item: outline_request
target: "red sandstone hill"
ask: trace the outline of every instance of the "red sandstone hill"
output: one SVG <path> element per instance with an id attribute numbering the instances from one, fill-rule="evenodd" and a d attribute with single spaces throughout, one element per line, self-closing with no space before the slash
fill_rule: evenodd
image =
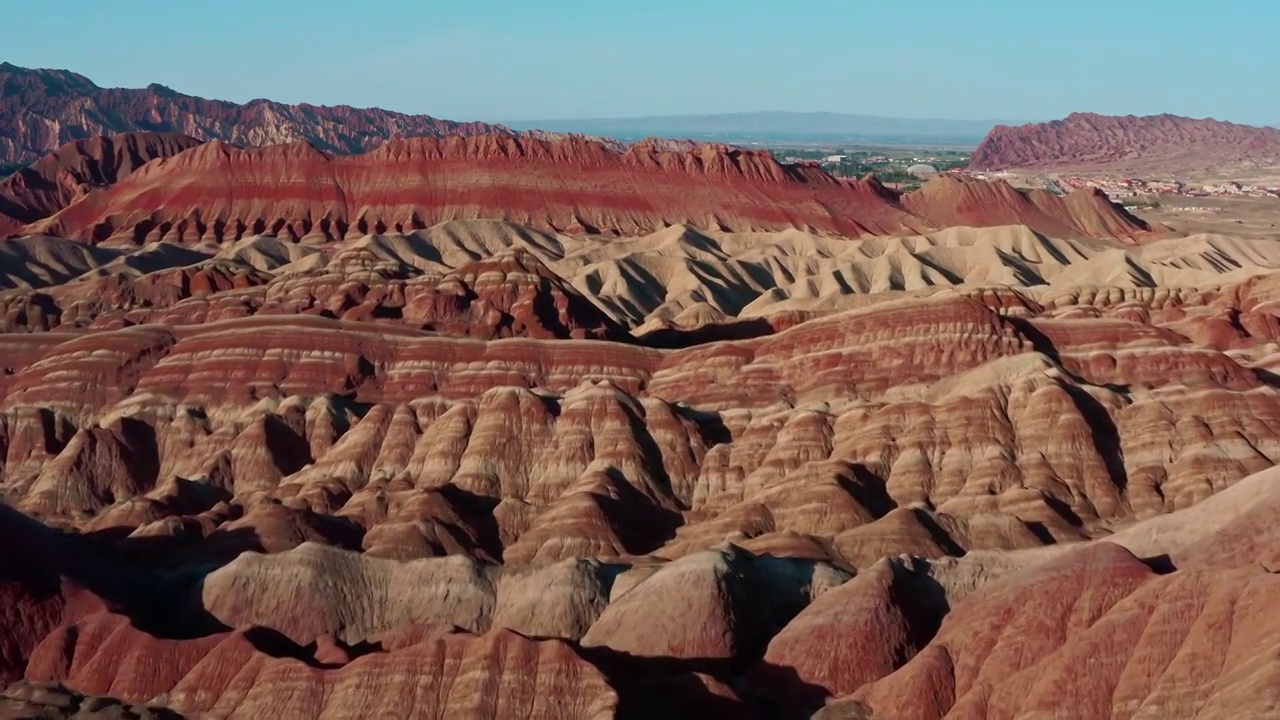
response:
<path id="1" fill-rule="evenodd" d="M 0 182 L 0 235 L 5 235 L 22 226 L 52 215 L 91 190 L 113 184 L 153 159 L 171 156 L 200 144 L 200 140 L 180 134 L 140 132 L 107 137 L 92 137 L 67 144 Z"/>
<path id="2" fill-rule="evenodd" d="M 540 139 L 488 136 L 395 140 L 364 155 L 333 156 L 303 142 L 247 149 L 215 141 L 154 163 L 112 186 L 83 197 L 54 216 L 22 229 L 26 234 L 47 234 L 90 241 L 225 240 L 266 233 L 298 239 L 312 234 L 329 239 L 383 232 L 408 232 L 455 219 L 497 219 L 553 231 L 631 236 L 682 224 L 723 231 L 772 231 L 792 228 L 846 236 L 912 234 L 960 224 L 977 225 L 1024 224 L 1044 234 L 1134 239 L 1149 228 L 1102 198 L 1066 201 L 1046 195 L 1026 195 L 1012 188 L 940 179 L 906 199 L 871 178 L 842 182 L 810 164 L 782 165 L 768 152 L 710 144 L 638 143 L 624 150 L 606 142 L 580 138 Z"/>
<path id="3" fill-rule="evenodd" d="M 1276 273 L 1280 257 L 1269 240 L 1054 241 L 1021 228 L 946 231 L 927 237 L 845 239 L 667 229 L 647 238 L 570 237 L 488 222 L 454 222 L 401 237 L 373 236 L 316 246 L 263 237 L 202 251 L 163 243 L 126 251 L 37 236 L 0 244 L 0 421 L 0 683 L 0 717 L 171 717 L 153 703 L 190 717 L 727 718 L 1167 718 L 1230 720 L 1274 715 L 1280 514 L 1280 403 Z M 773 292 L 811 280 L 826 303 L 843 283 L 857 304 L 806 313 L 754 335 L 671 350 L 596 340 L 625 330 L 606 316 L 632 304 L 637 316 L 689 292 L 681 322 L 745 307 L 734 295 L 751 283 Z"/>
<path id="4" fill-rule="evenodd" d="M 1022 191 L 1001 180 L 990 182 L 942 173 L 918 190 L 903 196 L 901 205 L 914 214 L 927 218 L 939 227 L 967 226 L 974 227 L 1009 225 L 1025 225 L 1052 237 L 1073 237 L 1082 236 L 1136 240 L 1152 232 L 1147 223 L 1108 199 L 1105 194 L 1095 188 L 1079 189 L 1063 197 L 1041 190 Z"/>
<path id="5" fill-rule="evenodd" d="M 1156 116 L 1106 116 L 1089 113 L 1075 113 L 1062 120 L 1019 126 L 996 126 L 972 156 L 970 167 L 975 170 L 1076 168 L 1098 170 L 1121 167 L 1138 171 L 1171 171 L 1232 166 L 1244 163 L 1263 166 L 1280 164 L 1280 130 L 1267 127 L 1254 127 L 1208 119 L 1194 119 L 1165 114 Z"/>
<path id="6" fill-rule="evenodd" d="M 266 232 L 299 238 L 314 233 L 330 238 L 373 232 L 410 231 L 454 219 L 500 219 L 540 228 L 582 233 L 639 234 L 686 222 L 721 230 L 809 228 L 855 236 L 918 229 L 924 225 L 872 188 L 845 185 L 813 166 L 782 166 L 770 153 L 710 144 L 670 150 L 657 143 L 639 143 L 622 152 L 607 143 L 574 137 L 550 141 L 490 135 L 464 138 L 395 140 L 364 155 L 332 156 L 304 143 L 245 149 L 215 141 L 153 165 L 110 188 L 86 198 L 29 231 L 95 241 L 115 236 L 183 240 L 233 238 Z"/>
<path id="7" fill-rule="evenodd" d="M 473 122 L 456 122 L 423 115 L 409 115 L 378 109 L 360 109 L 344 106 L 290 105 L 261 99 L 242 104 L 190 96 L 156 84 L 140 89 L 101 88 L 84 76 L 65 70 L 27 69 L 0 62 L 0 164 L 27 164 L 67 143 L 94 136 L 139 131 L 179 133 L 204 140 L 217 139 L 244 145 L 265 145 L 305 140 L 334 153 L 366 152 L 395 137 L 495 134 L 516 135 L 504 126 Z"/>

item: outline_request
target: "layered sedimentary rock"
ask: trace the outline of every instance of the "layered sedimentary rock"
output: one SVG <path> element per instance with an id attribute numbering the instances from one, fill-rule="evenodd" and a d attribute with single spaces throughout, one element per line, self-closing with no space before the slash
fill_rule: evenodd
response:
<path id="1" fill-rule="evenodd" d="M 897 671 L 858 690 L 852 697 L 870 710 L 869 716 L 939 718 L 1032 717 L 1045 711 L 1076 718 L 1098 718 L 1121 712 L 1130 717 L 1177 717 L 1192 713 L 1204 717 L 1266 716 L 1275 707 L 1276 693 L 1262 677 L 1275 671 L 1266 648 L 1277 632 L 1265 598 L 1275 591 L 1275 577 L 1258 567 L 1229 570 L 1185 570 L 1161 578 L 1127 552 L 1104 543 L 1096 548 L 1083 549 L 1002 583 L 981 598 L 961 605 L 948 616 L 933 642 Z M 1199 669 L 1214 666 L 1211 679 Z"/>
<path id="2" fill-rule="evenodd" d="M 88 617 L 51 635 L 35 652 L 26 673 L 31 681 L 56 682 L 125 699 L 165 696 L 167 703 L 187 715 L 249 718 L 272 714 L 320 718 L 403 716 L 490 718 L 613 718 L 618 698 L 602 674 L 560 640 L 535 641 L 505 630 L 478 637 L 428 628 L 404 628 L 375 640 L 376 650 L 362 654 L 330 639 L 303 649 L 263 627 L 190 639 L 167 639 L 150 636 L 131 626 L 128 618 L 104 613 Z"/>
<path id="3" fill-rule="evenodd" d="M 64 239 L 33 237 L 0 242 L 0 285 L 16 292 L 0 292 L 0 322 L 6 330 L 109 328 L 145 323 L 187 324 L 266 314 L 313 314 L 486 337 L 506 336 L 620 338 L 618 325 L 651 346 L 678 347 L 771 334 L 820 315 L 881 301 L 880 294 L 900 290 L 921 298 L 951 285 L 1005 312 L 1047 312 L 1083 320 L 1106 307 L 1138 302 L 1122 316 L 1162 324 L 1196 341 L 1227 348 L 1245 335 L 1266 336 L 1266 314 L 1211 306 L 1218 288 L 1280 268 L 1280 255 L 1273 243 L 1212 235 L 1166 238 L 1135 245 L 1109 241 L 1052 239 L 1023 227 L 957 228 L 921 236 L 849 240 L 802 233 L 714 233 L 680 225 L 641 238 L 607 239 L 542 232 L 495 221 L 458 221 L 407 234 L 375 235 L 323 246 L 258 235 L 220 248 L 154 243 L 138 248 L 92 247 Z"/>
<path id="4" fill-rule="evenodd" d="M 1067 540 L 1096 534 L 1106 524 L 1184 507 L 1271 461 L 1274 397 L 1266 358 L 1277 335 L 1268 283 L 1196 263 L 1205 247 L 1255 264 L 1254 273 L 1274 261 L 1265 247 L 1172 240 L 1123 251 L 1105 244 L 1063 243 L 1024 233 L 865 242 L 855 252 L 917 257 L 959 273 L 968 254 L 1002 256 L 1027 287 L 972 287 L 893 298 L 847 293 L 854 310 L 833 314 L 819 307 L 764 323 L 745 338 L 672 350 L 647 347 L 647 332 L 628 336 L 626 325 L 667 312 L 654 284 L 608 286 L 601 271 L 609 256 L 598 243 L 484 223 L 444 226 L 410 236 L 377 236 L 321 250 L 260 237 L 207 255 L 162 243 L 139 252 L 85 251 L 67 241 L 10 241 L 15 258 L 40 258 L 40 273 L 13 276 L 5 347 L 5 485 L 19 505 L 49 517 L 93 518 L 94 528 L 155 523 L 152 532 L 176 532 L 175 518 L 214 513 L 184 530 L 205 537 L 221 525 L 263 528 L 262 547 L 285 548 L 310 538 L 397 558 L 457 553 L 524 562 L 661 553 L 672 558 L 724 542 L 753 542 L 862 567 L 897 549 L 928 555 Z M 682 266 L 708 280 L 681 297 L 729 308 L 732 277 L 797 276 L 805 264 L 787 260 L 797 248 L 830 249 L 815 239 L 718 238 L 686 229 L 619 246 L 615 272 L 688 282 L 668 268 Z M 1222 280 L 1227 286 L 1094 288 L 1073 283 L 1120 252 L 1151 282 Z M 737 243 L 765 256 L 736 261 Z M 708 311 L 702 326 L 714 328 L 726 316 Z M 622 342 L 556 342 L 601 337 Z"/>
<path id="5" fill-rule="evenodd" d="M 491 628 L 468 633 L 391 617 L 384 611 L 407 602 L 439 608 L 414 592 L 396 592 L 337 569 L 414 573 L 408 567 L 311 546 L 254 562 L 278 565 L 261 573 L 240 561 L 215 572 L 237 576 L 256 592 L 239 596 L 258 604 L 310 597 L 340 611 L 362 607 L 382 613 L 383 625 L 332 617 L 306 629 L 291 624 L 299 615 L 266 611 L 258 623 L 226 615 L 218 597 L 179 592 L 163 605 L 147 605 L 143 575 L 115 591 L 113 611 L 97 604 L 67 617 L 21 654 L 26 682 L 6 692 L 3 702 L 86 710 L 164 702 L 144 712 L 248 717 L 270 712 L 336 717 L 370 713 L 435 714 L 469 717 L 600 717 L 654 711 L 748 718 L 756 712 L 796 717 L 991 717 L 1030 718 L 1049 710 L 1072 717 L 1181 717 L 1193 712 L 1211 718 L 1266 716 L 1272 704 L 1273 576 L 1256 562 L 1275 533 L 1257 534 L 1262 545 L 1240 545 L 1220 531 L 1264 512 L 1273 520 L 1280 501 L 1275 470 L 1252 476 L 1206 504 L 1139 524 L 1108 539 L 1019 553 L 976 553 L 962 559 L 885 559 L 854 578 L 821 565 L 727 549 L 664 565 L 647 561 L 620 567 L 586 605 L 568 596 L 542 597 L 544 618 L 572 607 L 596 607 L 571 625 L 589 627 L 580 644 Z M 557 568 L 510 570 L 490 569 L 497 599 L 543 586 L 537 576 L 584 591 L 598 582 Z M 329 557 L 328 594 L 291 588 L 297 574 L 285 567 L 308 558 Z M 9 541 L 26 538 L 35 554 L 60 542 L 56 536 L 5 511 L 2 527 Z M 85 572 L 78 554 L 44 552 L 40 564 L 51 571 Z M 189 614 L 207 608 L 239 628 L 200 630 Z M 761 641 L 760 631 L 773 637 L 756 663 L 729 648 L 735 643 Z M 504 611 L 455 596 L 495 621 Z M 121 578 L 122 568 L 100 567 L 95 583 Z M 552 623 L 548 636 L 575 629 Z M 191 588 L 210 585 L 195 575 Z"/>
<path id="6" fill-rule="evenodd" d="M 734 548 L 724 552 L 695 554 L 657 568 L 636 568 L 629 572 L 644 575 L 638 582 L 624 574 L 615 581 L 616 600 L 611 602 L 581 640 L 585 647 L 603 647 L 635 657 L 673 658 L 710 664 L 757 654 L 767 638 L 775 634 L 813 599 L 846 581 L 850 575 L 826 564 L 767 556 L 758 557 Z M 677 610 L 668 603 L 678 597 L 681 605 Z"/>
<path id="7" fill-rule="evenodd" d="M 190 96 L 156 84 L 141 89 L 101 88 L 84 76 L 65 70 L 29 69 L 0 63 L 0 163 L 27 164 L 66 144 L 100 135 L 131 133 L 144 130 L 182 134 L 202 140 L 221 140 L 244 145 L 263 145 L 305 140 L 331 151 L 346 153 L 365 152 L 394 137 L 463 135 L 472 134 L 516 134 L 503 126 L 474 122 L 455 122 L 422 115 L 408 115 L 377 109 L 284 104 L 261 99 L 242 104 Z"/>
<path id="8" fill-rule="evenodd" d="M 1094 170 L 1124 169 L 1139 172 L 1157 172 L 1172 173 L 1229 167 L 1247 163 L 1255 166 L 1273 164 L 1280 158 L 1280 129 L 1246 126 L 1210 119 L 1194 119 L 1165 114 L 1156 116 L 1106 116 L 1089 113 L 1075 113 L 1064 119 L 1015 127 L 997 126 L 972 155 L 971 167 L 980 170 L 1017 168 L 1022 169 L 1076 168 Z"/>
<path id="9" fill-rule="evenodd" d="M 526 562 L 664 552 L 674 556 L 732 541 L 790 533 L 829 540 L 825 554 L 857 567 L 902 547 L 924 556 L 972 549 L 1021 547 L 1090 534 L 1110 523 L 1189 506 L 1237 478 L 1268 466 L 1277 449 L 1273 428 L 1280 406 L 1268 375 L 1217 349 L 1195 345 L 1177 333 L 1131 320 L 1010 316 L 966 296 L 890 302 L 814 320 L 763 338 L 665 352 L 633 344 L 515 339 L 484 342 L 350 320 L 267 316 L 188 327 L 146 326 L 90 333 L 30 350 L 31 363 L 6 377 L 7 483 L 23 508 L 51 516 L 100 515 L 99 525 L 201 512 L 219 500 L 237 500 L 253 519 L 262 495 L 299 512 L 344 516 L 367 536 L 351 541 L 396 557 L 464 551 Z M 436 503 L 416 500 L 422 491 L 447 491 Z"/>
<path id="10" fill-rule="evenodd" d="M 545 228 L 626 235 L 686 222 L 707 229 L 812 229 L 850 236 L 941 228 L 954 224 L 953 191 L 936 189 L 899 204 L 897 194 L 873 180 L 840 182 L 810 165 L 781 166 L 767 152 L 660 140 L 645 141 L 624 151 L 618 143 L 540 133 L 516 133 L 502 126 L 453 122 L 376 110 L 285 105 L 261 100 L 242 105 L 187 96 L 157 85 L 137 90 L 99 88 L 85 77 L 66 71 L 24 69 L 5 63 L 0 70 L 0 163 L 36 163 L 8 180 L 0 191 L 0 234 L 43 232 L 97 241 L 109 238 L 221 239 L 266 231 L 299 237 L 314 233 L 331 238 L 390 228 L 415 229 L 453 218 L 504 219 Z M 1099 198 L 1024 197 L 997 185 L 993 191 L 970 188 L 959 214 L 963 224 L 993 225 L 1020 222 L 1043 232 L 1126 238 L 1148 231 L 1144 224 Z M 42 221 L 92 188 L 114 183 L 150 159 L 169 157 L 202 141 L 209 146 L 112 192 L 97 194 L 57 221 Z"/>
<path id="11" fill-rule="evenodd" d="M 1263 596 L 1274 589 L 1269 571 L 1278 488 L 1274 469 L 1250 477 L 1202 505 L 1140 523 L 1106 540 L 1018 553 L 982 553 L 943 561 L 888 560 L 810 605 L 776 637 L 750 679 L 765 697 L 779 697 L 802 713 L 829 704 L 814 717 L 1032 718 L 1049 712 L 1066 717 L 1208 717 L 1267 716 L 1276 699 L 1266 682 L 1275 662 L 1265 652 L 1275 633 Z M 1237 529 L 1257 540 L 1239 543 Z"/>
<path id="12" fill-rule="evenodd" d="M 1136 240 L 1150 234 L 1150 229 L 1145 222 L 1110 201 L 1096 188 L 1079 189 L 1064 197 L 1043 190 L 1021 191 L 1001 180 L 991 181 L 977 180 L 957 175 L 942 174 L 931 180 L 918 190 L 902 196 L 903 206 L 914 214 L 928 219 L 935 227 L 1024 225 L 1054 237 L 1102 237 Z"/>
<path id="13" fill-rule="evenodd" d="M 609 239 L 476 220 L 340 240 L 276 233 L 217 243 L 82 244 L 63 238 L 21 238 L 0 248 L 20 269 L 5 270 L 0 348 L 0 545 L 19 552 L 0 558 L 0 671 L 20 702 L 169 711 L 190 716 L 709 717 L 1034 717 L 1053 708 L 1074 717 L 1266 716 L 1273 630 L 1266 607 L 1280 494 L 1271 465 L 1280 452 L 1277 253 L 1269 244 L 1222 237 L 1061 239 L 1020 226 L 853 240 L 799 232 L 729 233 L 680 225 L 640 237 Z M 1065 228 L 1071 217 L 1034 196 L 995 189 L 1023 223 L 1030 208 Z M 147 165 L 111 190 L 207 146 Z"/>
<path id="14" fill-rule="evenodd" d="M 893 205 L 891 192 L 873 186 L 847 185 L 813 167 L 783 167 L 767 151 L 750 151 L 712 145 L 668 151 L 656 143 L 640 143 L 622 152 L 600 141 L 570 138 L 549 141 L 491 135 L 472 138 L 396 140 L 361 156 L 330 156 L 305 143 L 245 149 L 219 142 L 208 143 L 71 206 L 55 217 L 29 230 L 96 241 L 118 235 L 140 239 L 231 239 L 267 231 L 299 238 L 313 234 L 331 238 L 389 230 L 410 231 L 453 219 L 501 219 L 537 227 L 574 232 L 632 234 L 684 222 L 720 229 L 815 228 L 849 235 L 895 232 L 919 222 Z"/>
<path id="15" fill-rule="evenodd" d="M 831 177 L 814 165 L 782 165 L 768 152 L 712 144 L 672 147 L 661 141 L 643 141 L 623 150 L 603 141 L 581 138 L 543 139 L 487 136 L 394 140 L 363 155 L 332 156 L 305 142 L 248 149 L 215 141 L 154 164 L 114 185 L 72 204 L 54 217 L 27 226 L 23 232 L 49 234 L 89 241 L 225 241 L 265 233 L 292 238 L 338 239 L 375 232 L 412 232 L 447 220 L 496 219 L 569 233 L 633 235 L 685 223 L 706 229 L 732 231 L 800 229 L 848 236 L 885 235 L 954 225 L 945 190 L 921 189 L 919 199 L 901 198 L 873 178 L 848 182 Z M 1045 233 L 1130 238 L 1147 231 L 1145 224 L 1098 197 L 1093 201 L 1022 195 L 1008 186 L 994 185 L 995 193 L 965 185 L 979 205 L 964 213 L 964 224 L 992 225 L 1022 223 Z"/>
<path id="16" fill-rule="evenodd" d="M 184 135 L 147 132 L 132 132 L 110 137 L 97 136 L 76 141 L 62 147 L 0 182 L 0 237 L 7 236 L 18 228 L 52 215 L 92 190 L 113 184 L 153 159 L 169 157 L 199 144 L 199 140 Z"/>

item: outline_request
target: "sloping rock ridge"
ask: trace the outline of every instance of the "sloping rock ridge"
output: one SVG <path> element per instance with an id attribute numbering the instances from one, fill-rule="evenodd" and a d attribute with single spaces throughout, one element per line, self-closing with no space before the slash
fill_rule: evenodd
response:
<path id="1" fill-rule="evenodd" d="M 517 135 L 503 126 L 476 122 L 456 122 L 423 115 L 409 115 L 378 109 L 361 109 L 345 106 L 290 105 L 261 99 L 241 104 L 186 95 L 156 83 L 140 89 L 101 88 L 85 77 L 67 70 L 29 69 L 0 62 L 0 164 L 27 164 L 66 144 L 96 136 L 144 131 L 181 134 L 202 140 L 215 140 L 253 146 L 305 141 L 335 153 L 358 153 L 368 151 L 395 137 L 407 137 L 494 134 Z"/>
<path id="2" fill-rule="evenodd" d="M 221 143 L 98 146 L 68 154 L 86 170 L 42 224 L 71 229 L 78 207 L 134 223 L 129 214 L 211 206 L 264 221 L 210 236 L 192 221 L 145 230 L 0 241 L 0 717 L 1095 718 L 1270 717 L 1278 703 L 1274 570 L 1280 568 L 1280 252 L 1273 241 L 1210 235 L 1150 236 L 1099 195 L 1061 198 L 945 176 L 916 193 L 898 196 L 869 178 L 856 184 L 724 146 L 644 143 L 629 150 L 584 141 L 486 137 L 395 142 L 370 156 L 332 156 L 301 145 L 241 150 Z M 382 226 L 418 202 L 363 176 L 405 162 L 428 179 L 419 188 L 451 187 L 438 173 L 490 173 L 456 187 L 502 189 L 498 199 L 470 200 L 500 216 Z M 594 174 L 592 210 L 630 207 L 630 225 L 560 227 L 526 218 L 536 193 L 520 183 L 567 166 Z M 651 183 L 673 194 L 664 207 L 708 201 L 728 228 L 681 221 L 649 229 L 652 206 L 626 206 L 602 179 L 624 167 L 636 188 Z M 320 230 L 310 195 L 241 205 L 219 177 L 280 188 L 313 184 L 349 225 Z M 774 211 L 864 213 L 854 229 L 758 219 Z M 150 161 L 114 147 L 157 148 Z M 791 200 L 825 197 L 821 212 Z"/>
<path id="3" fill-rule="evenodd" d="M 1100 170 L 1123 167 L 1127 169 L 1163 172 L 1229 166 L 1245 163 L 1273 166 L 1280 162 L 1280 129 L 1242 125 L 1210 119 L 1195 119 L 1165 114 L 1154 116 L 1106 116 L 1089 113 L 1075 113 L 1062 120 L 1019 126 L 996 126 L 972 155 L 970 168 L 977 170 L 1027 169 L 1046 170 L 1061 168 Z"/>
<path id="4" fill-rule="evenodd" d="M 305 142 L 251 149 L 214 141 L 152 163 L 116 183 L 72 201 L 56 213 L 10 233 L 54 235 L 93 243 L 168 240 L 186 243 L 232 241 L 259 234 L 333 241 L 372 233 L 411 232 L 452 220 L 500 220 L 556 232 L 634 236 L 686 223 L 710 231 L 776 231 L 795 229 L 849 237 L 914 233 L 961 225 L 984 226 L 1020 224 L 1053 236 L 1140 239 L 1151 235 L 1151 228 L 1099 194 L 1082 191 L 1064 198 L 1041 192 L 1026 193 L 1001 182 L 990 184 L 944 177 L 905 197 L 870 178 L 856 181 L 837 180 L 814 165 L 783 165 L 768 152 L 714 144 L 676 144 L 650 139 L 623 149 L 605 141 L 574 137 L 546 139 L 487 136 L 395 140 L 362 155 L 332 156 Z"/>
<path id="5" fill-rule="evenodd" d="M 113 184 L 153 159 L 168 157 L 199 144 L 199 140 L 180 134 L 146 133 L 127 133 L 110 137 L 97 136 L 73 142 L 60 148 L 0 182 L 0 236 L 6 235 L 23 226 L 54 214 L 92 190 Z"/>

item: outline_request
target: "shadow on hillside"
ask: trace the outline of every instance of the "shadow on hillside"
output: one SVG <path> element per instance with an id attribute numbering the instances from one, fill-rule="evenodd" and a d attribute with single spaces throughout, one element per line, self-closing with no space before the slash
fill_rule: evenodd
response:
<path id="1" fill-rule="evenodd" d="M 0 503 L 0 546 L 11 552 L 0 560 L 0 581 L 13 579 L 47 593 L 65 592 L 65 579 L 100 597 L 111 611 L 127 617 L 137 629 L 165 640 L 188 640 L 232 631 L 205 610 L 201 597 L 205 577 L 244 551 L 264 551 L 260 538 L 250 528 L 227 531 L 221 541 L 230 552 L 208 554 L 207 539 L 185 541 L 171 537 L 121 537 L 116 533 L 77 535 L 53 528 Z M 826 688 L 806 681 L 793 668 L 770 664 L 762 660 L 769 640 L 796 615 L 793 611 L 774 618 L 777 625 L 753 640 L 745 629 L 735 658 L 640 657 L 608 648 L 575 646 L 580 654 L 602 672 L 619 695 L 618 717 L 625 719 L 680 718 L 787 720 L 810 717 L 830 698 Z M 908 620 L 903 654 L 894 661 L 897 668 L 934 638 L 948 609 L 946 594 L 924 564 L 894 563 L 890 600 Z M 350 644 L 326 635 L 304 645 L 269 627 L 243 628 L 243 638 L 268 657 L 294 659 L 315 670 L 334 670 L 359 657 L 386 651 L 377 641 Z M 165 557 L 170 564 L 158 569 L 151 560 Z M 761 599 L 759 588 L 750 590 L 751 599 Z M 783 603 L 789 607 L 800 604 L 793 599 Z"/>
<path id="2" fill-rule="evenodd" d="M 67 581 L 99 598 L 107 611 L 126 617 L 136 629 L 163 640 L 191 640 L 233 631 L 203 608 L 202 594 L 205 577 L 244 552 L 266 552 L 255 532 L 247 528 L 211 534 L 203 543 L 186 542 L 170 537 L 112 537 L 113 533 L 78 535 L 50 527 L 0 502 L 0 546 L 15 551 L 0 560 L 0 581 L 14 580 L 41 598 L 75 591 L 66 585 Z M 363 642 L 349 643 L 333 638 L 321 638 L 303 646 L 273 628 L 256 626 L 243 629 L 243 638 L 268 657 L 295 659 L 314 669 L 336 669 L 358 657 L 384 650 L 379 643 Z M 91 603 L 63 618 L 62 622 L 73 622 L 94 611 Z M 212 542 L 225 550 L 200 558 L 201 544 Z M 169 566 L 158 568 L 148 567 L 150 558 L 167 558 Z M 174 565 L 174 551 L 186 562 Z"/>
<path id="3" fill-rule="evenodd" d="M 1127 488 L 1128 482 L 1127 471 L 1125 467 L 1118 427 L 1104 406 L 1085 389 L 1063 382 L 1063 387 L 1070 397 L 1077 410 L 1085 420 L 1089 428 L 1094 447 L 1102 460 L 1113 486 L 1123 493 Z"/>
<path id="4" fill-rule="evenodd" d="M 1151 557 L 1140 558 L 1142 562 L 1150 568 L 1154 573 L 1163 575 L 1177 571 L 1177 567 L 1170 555 L 1166 553 L 1162 553 Z"/>
<path id="5" fill-rule="evenodd" d="M 682 349 L 713 342 L 752 339 L 773 334 L 776 330 L 766 319 L 760 318 L 708 325 L 694 329 L 664 328 L 647 333 L 639 338 L 639 344 L 660 349 Z"/>
<path id="6" fill-rule="evenodd" d="M 1261 368 L 1254 368 L 1253 372 L 1260 382 L 1272 388 L 1280 388 L 1280 374 Z"/>
<path id="7" fill-rule="evenodd" d="M 329 670 L 341 668 L 356 658 L 371 654 L 385 652 L 381 643 L 364 641 L 352 644 L 327 637 L 323 649 L 320 641 L 314 641 L 306 645 L 301 645 L 275 629 L 262 626 L 253 626 L 244 630 L 244 637 L 258 651 L 272 658 L 286 658 L 300 661 L 312 669 Z M 334 651 L 340 654 L 337 658 L 331 655 Z"/>
<path id="8" fill-rule="evenodd" d="M 796 617 L 794 611 L 774 618 L 776 624 L 754 639 L 749 617 L 739 616 L 737 654 L 730 658 L 688 658 L 640 656 L 606 647 L 586 647 L 579 650 L 583 657 L 600 669 L 619 693 L 619 718 L 758 718 L 762 720 L 789 720 L 809 717 L 832 698 L 827 688 L 803 679 L 794 667 L 782 666 L 763 660 L 769 643 Z M 951 608 L 946 590 L 933 575 L 927 562 L 890 561 L 892 576 L 886 600 L 902 614 L 903 641 L 893 662 L 895 668 L 902 667 L 935 638 Z M 761 605 L 767 604 L 761 588 L 749 590 L 751 601 Z M 756 556 L 756 561 L 779 560 L 771 555 Z M 815 659 L 819 665 L 828 660 Z"/>
<path id="9" fill-rule="evenodd" d="M 604 472 L 612 480 L 618 496 L 597 495 L 595 499 L 606 518 L 615 529 L 624 547 L 633 555 L 644 555 L 655 551 L 674 538 L 681 524 L 681 517 L 677 512 L 661 506 L 623 479 L 622 473 L 614 468 L 609 468 Z"/>
<path id="10" fill-rule="evenodd" d="M 174 550 L 174 539 L 166 537 L 127 537 L 110 543 L 90 535 L 79 535 L 51 527 L 0 502 L 0 547 L 11 553 L 0 566 L 0 572 L 42 593 L 57 593 L 68 582 L 93 594 L 111 611 L 127 617 L 139 629 L 162 639 L 187 639 L 201 637 L 229 629 L 204 609 L 200 599 L 203 580 L 210 573 L 234 558 L 223 557 L 214 562 L 193 559 L 189 564 L 156 570 L 122 560 L 123 555 L 137 558 L 158 557 Z M 252 530 L 230 532 L 236 546 L 248 549 L 261 546 Z"/>
<path id="11" fill-rule="evenodd" d="M 1049 358 L 1073 382 L 1059 382 L 1090 429 L 1092 442 L 1105 467 L 1112 484 L 1122 493 L 1127 487 L 1128 481 L 1118 429 L 1105 407 L 1081 385 L 1090 384 L 1066 370 L 1062 365 L 1060 353 L 1049 337 L 1024 318 L 1004 318 L 1024 337 L 1029 340 L 1035 350 Z M 1098 386 L 1119 394 L 1128 394 L 1128 386 L 1106 383 Z"/>
<path id="12" fill-rule="evenodd" d="M 640 657 L 603 647 L 581 648 L 580 653 L 601 670 L 619 695 L 618 718 L 622 720 L 646 720 L 650 718 L 703 718 L 709 720 L 744 720 L 756 718 L 763 720 L 805 718 L 821 706 L 827 695 L 826 689 L 806 683 L 797 676 L 794 669 L 775 667 L 755 662 L 753 670 L 767 669 L 775 679 L 785 673 L 787 686 L 802 689 L 803 704 L 795 704 L 790 698 L 772 697 L 751 689 L 743 679 L 748 665 L 742 659 L 650 657 Z M 719 683 L 732 689 L 737 697 L 724 693 Z"/>

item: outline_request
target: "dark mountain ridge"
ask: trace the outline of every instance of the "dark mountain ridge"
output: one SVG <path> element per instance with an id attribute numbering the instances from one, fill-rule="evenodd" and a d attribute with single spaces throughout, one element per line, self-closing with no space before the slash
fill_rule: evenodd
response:
<path id="1" fill-rule="evenodd" d="M 501 125 L 474 122 L 457 122 L 424 115 L 411 115 L 374 108 L 365 109 L 343 106 L 292 105 L 261 99 L 242 104 L 191 96 L 156 83 L 143 88 L 102 88 L 83 75 L 66 70 L 21 68 L 10 63 L 0 63 L 0 171 L 7 166 L 10 172 L 35 161 L 66 144 L 91 137 L 141 131 L 182 134 L 201 140 L 220 140 L 246 146 L 270 145 L 304 140 L 329 153 L 348 154 L 367 152 L 394 138 L 519 134 Z"/>

